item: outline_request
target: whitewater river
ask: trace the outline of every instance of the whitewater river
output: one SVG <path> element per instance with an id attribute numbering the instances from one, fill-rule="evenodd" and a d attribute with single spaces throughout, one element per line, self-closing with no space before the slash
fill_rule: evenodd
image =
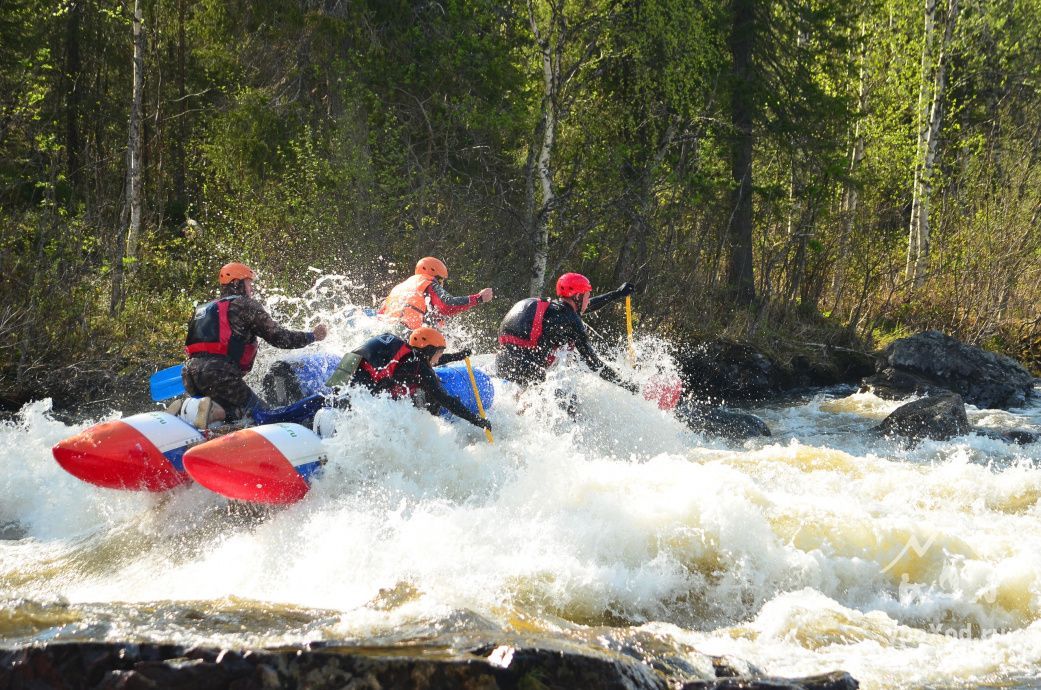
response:
<path id="1" fill-rule="evenodd" d="M 693 658 L 692 650 L 743 658 L 772 674 L 798 676 L 839 669 L 848 671 L 866 687 L 1034 687 L 1041 676 L 1041 444 L 1014 446 L 976 435 L 907 450 L 867 432 L 899 404 L 846 390 L 826 391 L 789 405 L 754 410 L 773 428 L 775 437 L 737 445 L 701 437 L 647 402 L 579 371 L 571 371 L 583 403 L 578 421 L 568 421 L 544 391 L 517 398 L 500 390 L 492 412 L 497 442 L 491 447 L 472 427 L 441 421 L 401 403 L 362 396 L 340 421 L 341 434 L 326 441 L 331 461 L 304 501 L 281 510 L 255 514 L 193 485 L 162 496 L 94 488 L 64 473 L 50 456 L 51 445 L 89 425 L 56 422 L 45 400 L 27 406 L 0 430 L 0 647 L 68 640 L 161 641 L 189 644 L 275 646 L 322 640 L 359 644 L 458 643 L 511 636 L 563 638 L 588 648 L 635 646 L 648 661 Z M 1041 428 L 1041 405 L 1010 412 L 969 410 L 973 422 L 995 428 Z"/>

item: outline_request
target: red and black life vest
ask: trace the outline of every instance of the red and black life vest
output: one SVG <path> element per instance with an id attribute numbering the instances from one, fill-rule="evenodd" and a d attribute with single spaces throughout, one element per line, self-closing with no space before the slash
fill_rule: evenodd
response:
<path id="1" fill-rule="evenodd" d="M 412 352 L 412 348 L 401 338 L 388 333 L 370 339 L 354 352 L 363 358 L 358 367 L 370 377 L 375 388 L 379 390 L 389 390 L 394 396 L 412 394 L 414 386 L 409 386 L 399 381 L 391 381 L 402 360 Z"/>
<path id="2" fill-rule="evenodd" d="M 532 350 L 538 346 L 543 332 L 543 322 L 546 311 L 551 304 L 550 300 L 535 298 L 519 301 L 504 318 L 498 340 L 501 345 L 512 345 Z"/>
<path id="3" fill-rule="evenodd" d="M 232 300 L 239 299 L 240 295 L 232 295 L 205 304 L 198 307 L 188 325 L 185 351 L 189 357 L 204 354 L 222 356 L 238 365 L 243 372 L 250 372 L 257 353 L 258 345 L 256 336 L 252 335 L 248 338 L 233 333 L 228 318 L 228 310 Z"/>

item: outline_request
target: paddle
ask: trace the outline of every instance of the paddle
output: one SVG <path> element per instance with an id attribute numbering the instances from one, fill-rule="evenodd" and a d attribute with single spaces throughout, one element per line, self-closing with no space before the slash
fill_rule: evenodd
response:
<path id="1" fill-rule="evenodd" d="M 628 349 L 630 366 L 635 368 L 636 364 L 636 354 L 634 346 L 631 298 L 628 294 L 625 298 L 626 317 L 626 321 L 628 340 Z"/>
<path id="2" fill-rule="evenodd" d="M 185 393 L 181 377 L 181 372 L 183 365 L 179 364 L 159 371 L 152 375 L 149 380 L 151 397 L 156 402 L 179 396 Z"/>
<path id="3" fill-rule="evenodd" d="M 486 418 L 485 412 L 472 367 L 469 356 L 464 359 L 474 394 L 479 413 L 482 419 Z M 492 432 L 488 429 L 484 429 L 486 437 L 490 444 L 494 443 Z"/>

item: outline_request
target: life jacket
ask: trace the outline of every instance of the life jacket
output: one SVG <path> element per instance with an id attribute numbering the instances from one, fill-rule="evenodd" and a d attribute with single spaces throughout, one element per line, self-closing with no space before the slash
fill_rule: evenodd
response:
<path id="1" fill-rule="evenodd" d="M 209 354 L 221 356 L 237 364 L 244 373 L 250 371 L 259 348 L 255 334 L 248 338 L 233 333 L 228 318 L 228 310 L 232 301 L 239 298 L 239 295 L 232 295 L 205 304 L 198 307 L 188 325 L 185 352 L 190 357 L 201 354 Z"/>
<path id="2" fill-rule="evenodd" d="M 395 381 L 389 381 L 393 376 L 401 362 L 413 350 L 404 340 L 388 333 L 370 339 L 354 352 L 362 358 L 358 366 L 359 369 L 365 371 L 379 390 L 389 390 L 393 396 L 407 395 L 412 393 L 414 387 Z"/>
<path id="3" fill-rule="evenodd" d="M 393 288 L 381 307 L 379 308 L 378 313 L 399 321 L 412 330 L 421 326 L 428 309 L 426 292 L 433 281 L 430 277 L 422 275 L 414 275 Z"/>
<path id="4" fill-rule="evenodd" d="M 502 324 L 502 330 L 498 339 L 501 345 L 512 345 L 528 349 L 535 349 L 539 344 L 543 330 L 543 322 L 546 311 L 551 304 L 549 300 L 534 298 L 530 298 L 517 303 L 506 316 Z"/>

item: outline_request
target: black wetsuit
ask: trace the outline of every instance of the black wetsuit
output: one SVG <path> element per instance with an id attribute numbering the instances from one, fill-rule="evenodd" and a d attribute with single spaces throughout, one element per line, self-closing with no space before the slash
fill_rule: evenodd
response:
<path id="1" fill-rule="evenodd" d="M 505 316 L 499 330 L 499 348 L 496 359 L 498 377 L 525 385 L 545 381 L 547 368 L 553 361 L 553 354 L 559 347 L 574 346 L 589 367 L 605 380 L 632 390 L 632 386 L 622 381 L 618 374 L 601 360 L 592 349 L 585 326 L 579 314 L 568 304 L 561 301 L 530 298 L 516 303 Z M 625 295 L 619 289 L 591 299 L 586 311 L 592 312 Z"/>
<path id="2" fill-rule="evenodd" d="M 423 400 L 416 400 L 433 414 L 438 414 L 442 406 L 454 415 L 480 427 L 488 428 L 488 423 L 470 410 L 456 397 L 447 392 L 428 361 L 421 355 L 413 350 L 404 340 L 392 334 L 387 333 L 370 339 L 352 353 L 361 356 L 361 362 L 351 379 L 351 385 L 363 386 L 375 394 L 387 392 L 396 398 L 408 395 L 416 399 L 417 391 L 424 391 Z"/>

